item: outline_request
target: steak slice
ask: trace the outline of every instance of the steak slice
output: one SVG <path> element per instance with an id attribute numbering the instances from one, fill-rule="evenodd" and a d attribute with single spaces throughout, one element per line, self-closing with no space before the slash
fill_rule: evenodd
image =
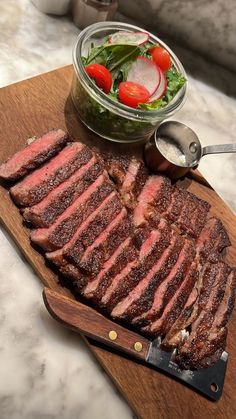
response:
<path id="1" fill-rule="evenodd" d="M 118 188 L 122 186 L 123 183 L 130 163 L 130 157 L 129 157 L 125 155 L 116 155 L 108 153 L 103 155 L 103 157 L 105 161 L 107 170 L 110 176 L 113 180 L 118 186 Z"/>
<path id="2" fill-rule="evenodd" d="M 191 241 L 185 239 L 184 244 L 177 260 L 177 261 L 166 278 L 163 280 L 155 292 L 151 308 L 147 309 L 144 313 L 139 316 L 135 317 L 132 322 L 135 326 L 142 327 L 146 326 L 161 316 L 165 307 L 173 296 L 177 289 L 183 281 L 185 274 L 189 266 L 194 258 L 195 254 L 194 246 Z"/>
<path id="3" fill-rule="evenodd" d="M 171 195 L 172 189 L 171 184 L 169 179 L 163 176 L 149 176 L 141 192 L 138 197 L 138 202 L 133 214 L 135 226 L 139 226 L 146 223 L 150 218 L 154 219 L 159 215 L 166 210 L 171 200 Z"/>
<path id="4" fill-rule="evenodd" d="M 180 216 L 180 214 L 186 200 L 188 192 L 183 188 L 178 186 L 174 186 L 172 190 L 171 199 L 170 205 L 168 206 L 166 210 L 162 215 L 164 217 L 168 219 L 172 222 L 173 222 L 177 221 Z"/>
<path id="5" fill-rule="evenodd" d="M 98 243 L 97 239 L 103 231 L 107 231 L 107 227 L 109 230 L 119 222 L 121 218 L 125 217 L 127 213 L 125 208 L 123 208 L 120 200 L 117 194 L 114 191 L 108 198 L 108 200 L 102 208 L 98 211 L 96 215 L 90 222 L 83 225 L 78 229 L 71 242 L 66 246 L 64 250 L 64 254 L 66 258 L 77 266 L 81 268 L 81 259 L 85 254 L 85 258 L 92 249 L 90 247 Z"/>
<path id="6" fill-rule="evenodd" d="M 83 295 L 87 298 L 93 298 L 96 302 L 101 298 L 104 291 L 109 285 L 112 279 L 112 277 L 121 271 L 127 263 L 135 259 L 139 255 L 133 245 L 131 237 L 127 237 L 125 241 L 124 241 L 117 247 L 115 251 L 107 261 L 103 265 L 101 270 L 97 276 L 92 278 L 84 290 Z"/>
<path id="7" fill-rule="evenodd" d="M 35 169 L 55 155 L 64 147 L 68 140 L 68 134 L 59 129 L 51 131 L 39 138 L 35 140 L 28 145 L 23 149 L 16 153 L 4 163 L 0 167 L 0 178 L 13 181 L 18 179 L 29 173 L 30 171 Z"/>
<path id="8" fill-rule="evenodd" d="M 73 264 L 68 263 L 60 267 L 60 271 L 63 275 L 66 280 L 66 284 L 68 288 L 72 288 L 73 292 L 77 294 L 81 294 L 82 290 L 86 286 L 88 279 L 85 275 L 80 272 L 78 268 L 73 265 Z"/>
<path id="9" fill-rule="evenodd" d="M 59 249 L 51 252 L 47 252 L 45 253 L 45 257 L 51 262 L 57 266 L 58 268 L 61 266 L 63 266 L 69 262 L 64 258 L 63 251 L 63 249 Z"/>
<path id="10" fill-rule="evenodd" d="M 70 178 L 66 180 L 50 192 L 42 201 L 35 205 L 24 210 L 23 215 L 25 219 L 33 224 L 37 227 L 48 227 L 55 222 L 56 219 L 94 182 L 103 171 L 103 165 L 93 156 L 90 161 L 75 172 Z"/>
<path id="11" fill-rule="evenodd" d="M 85 252 L 78 265 L 82 270 L 88 274 L 93 277 L 99 273 L 103 265 L 109 258 L 113 253 L 118 246 L 131 234 L 132 230 L 132 225 L 129 218 L 127 216 L 127 211 L 124 207 L 119 214 L 115 218 L 107 227 L 96 239 L 92 245 L 87 248 Z"/>
<path id="12" fill-rule="evenodd" d="M 96 210 L 102 203 L 107 201 L 116 196 L 112 186 L 105 176 L 102 174 L 96 179 L 94 183 L 87 188 L 82 195 L 79 196 L 74 203 L 63 212 L 49 228 L 44 228 L 31 231 L 31 240 L 46 250 L 50 251 L 64 246 L 72 237 L 78 228 L 88 216 Z"/>
<path id="13" fill-rule="evenodd" d="M 131 323 L 133 318 L 141 314 L 149 308 L 151 307 L 153 297 L 155 290 L 158 286 L 163 278 L 165 278 L 175 263 L 183 245 L 184 239 L 172 233 L 170 244 L 164 251 L 160 258 L 156 262 L 147 274 L 129 294 L 115 306 L 111 314 L 111 317 Z"/>
<path id="14" fill-rule="evenodd" d="M 176 221 L 176 225 L 180 228 L 181 231 L 186 233 L 195 238 L 199 236 L 202 230 L 202 229 L 206 222 L 208 211 L 209 213 L 210 206 L 207 202 L 197 197 L 188 191 L 180 216 Z"/>
<path id="15" fill-rule="evenodd" d="M 199 283 L 201 280 L 198 275 L 198 279 L 195 284 L 186 302 L 184 307 L 179 316 L 169 330 L 162 342 L 162 346 L 165 348 L 172 349 L 178 347 L 182 342 L 184 338 L 185 334 L 184 330 L 191 322 L 191 316 L 193 312 L 193 307 L 198 297 L 199 293 Z"/>
<path id="16" fill-rule="evenodd" d="M 105 289 L 102 285 L 103 291 L 100 295 L 101 299 L 99 303 L 100 305 L 105 307 L 106 303 L 109 301 L 113 291 L 118 285 L 125 277 L 131 270 L 133 266 L 137 265 L 137 260 L 132 260 L 127 263 L 126 259 L 126 255 L 122 252 L 121 256 L 122 256 L 123 269 L 118 272 L 115 271 L 115 274 L 113 278 L 109 282 L 108 287 L 106 283 Z M 159 236 L 159 232 L 155 231 L 150 231 L 148 235 L 149 236 L 144 235 L 143 238 L 144 239 L 142 244 L 140 247 L 140 253 L 142 253 L 142 256 L 149 253 L 149 249 L 152 248 L 155 242 L 157 236 Z M 140 259 L 140 256 L 138 252 L 138 256 Z"/>
<path id="17" fill-rule="evenodd" d="M 17 184 L 10 189 L 11 195 L 17 205 L 24 206 L 31 206 L 39 202 L 52 190 L 68 178 L 77 170 L 92 158 L 92 151 L 86 146 L 81 143 L 76 142 L 68 145 L 56 156 L 52 158 L 49 162 L 44 165 L 30 174 Z"/>
<path id="18" fill-rule="evenodd" d="M 168 245 L 169 245 L 171 237 L 171 232 L 170 228 L 164 220 L 162 220 L 159 230 L 153 230 L 142 246 L 139 253 L 139 259 L 133 264 L 127 265 L 121 273 L 113 279 L 111 285 L 107 290 L 101 301 L 102 307 L 105 307 L 108 312 L 112 311 L 115 306 L 138 284 L 138 282 L 144 278 Z"/>
<path id="19" fill-rule="evenodd" d="M 139 195 L 147 179 L 148 175 L 147 171 L 142 161 L 135 158 L 131 158 L 130 162 L 127 170 L 122 184 L 119 190 L 122 197 L 124 203 L 128 208 L 133 209 L 135 208 L 137 202 L 137 198 Z"/>
<path id="20" fill-rule="evenodd" d="M 142 331 L 152 337 L 166 334 L 180 314 L 191 292 L 198 277 L 198 272 L 196 264 L 194 261 L 186 273 L 183 281 L 178 289 L 165 307 L 161 317 L 146 327 L 142 328 Z"/>
<path id="21" fill-rule="evenodd" d="M 214 281 L 210 291 L 207 301 L 205 305 L 202 304 L 202 310 L 200 312 L 198 316 L 192 324 L 190 334 L 188 338 L 185 342 L 180 348 L 178 353 L 177 360 L 181 367 L 188 368 L 195 368 L 196 360 L 200 352 L 205 344 L 205 340 L 209 331 L 213 325 L 215 316 L 218 309 L 224 297 L 227 280 L 230 271 L 229 266 L 223 263 L 219 263 L 216 265 L 212 265 Z M 195 353 L 195 361 L 193 358 L 193 353 Z M 207 298 L 202 298 L 202 303 L 205 299 Z"/>
<path id="22" fill-rule="evenodd" d="M 221 221 L 217 218 L 210 218 L 206 223 L 196 243 L 196 252 L 201 264 L 202 264 L 208 259 L 213 262 L 217 262 L 219 260 L 220 254 L 224 248 L 230 246 L 230 241 L 227 233 Z"/>
<path id="23" fill-rule="evenodd" d="M 223 300 L 220 304 L 216 313 L 212 327 L 212 330 L 221 329 L 221 328 L 226 326 L 228 322 L 234 308 L 236 293 L 236 268 L 233 268 L 228 276 Z"/>
<path id="24" fill-rule="evenodd" d="M 224 327 L 219 330 L 213 331 L 212 329 L 209 334 L 202 333 L 201 337 L 197 343 L 191 358 L 190 362 L 184 359 L 180 359 L 178 355 L 176 359 L 179 364 L 180 364 L 182 368 L 188 368 L 195 369 L 208 368 L 217 362 L 220 358 L 226 346 L 227 332 L 227 328 Z"/>
<path id="25" fill-rule="evenodd" d="M 191 362 L 192 366 L 194 364 L 195 368 L 204 368 L 208 367 L 217 362 L 225 348 L 226 344 L 227 330 L 226 326 L 230 316 L 234 307 L 236 287 L 236 272 L 234 268 L 230 273 L 227 280 L 225 291 L 223 299 L 220 304 L 216 313 L 214 319 L 211 329 L 206 332 L 203 337 L 204 339 L 204 345 L 199 342 L 197 346 L 199 351 L 194 352 Z"/>
<path id="26" fill-rule="evenodd" d="M 102 270 L 98 277 L 99 281 L 96 290 L 94 291 L 93 298 L 94 302 L 98 305 L 101 300 L 106 293 L 112 282 L 113 279 L 127 267 L 128 271 L 130 267 L 129 263 L 137 260 L 139 256 L 139 252 L 143 245 L 143 252 L 150 242 L 147 240 L 151 234 L 151 230 L 147 228 L 143 229 L 139 229 L 145 234 L 141 234 L 141 231 L 138 231 L 133 234 L 122 244 L 120 246 L 113 255 L 111 259 L 115 258 L 114 262 L 105 273 Z"/>

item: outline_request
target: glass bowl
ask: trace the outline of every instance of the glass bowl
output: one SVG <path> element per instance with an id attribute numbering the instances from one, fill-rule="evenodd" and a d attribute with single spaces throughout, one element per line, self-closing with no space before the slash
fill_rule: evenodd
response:
<path id="1" fill-rule="evenodd" d="M 80 119 L 89 129 L 102 137 L 112 141 L 123 143 L 129 143 L 141 141 L 147 141 L 161 122 L 177 112 L 182 106 L 186 97 L 187 83 L 183 86 L 174 98 L 165 108 L 157 110 L 150 110 L 134 109 L 113 100 L 97 87 L 87 74 L 82 61 L 81 56 L 86 56 L 88 50 L 92 42 L 96 45 L 102 44 L 107 36 L 118 31 L 144 31 L 143 29 L 132 25 L 118 22 L 99 22 L 88 27 L 80 33 L 73 51 L 73 63 L 74 71 L 71 92 L 72 99 Z M 156 36 L 150 34 L 150 41 L 158 44 L 162 46 L 170 53 L 173 65 L 180 74 L 181 72 L 186 79 L 186 74 L 182 65 L 176 56 L 168 46 Z"/>

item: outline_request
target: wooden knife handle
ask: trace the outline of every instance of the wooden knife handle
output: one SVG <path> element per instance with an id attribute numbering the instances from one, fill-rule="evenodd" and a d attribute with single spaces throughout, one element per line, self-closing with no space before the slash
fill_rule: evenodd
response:
<path id="1" fill-rule="evenodd" d="M 85 305 L 49 288 L 44 288 L 43 293 L 43 297 L 45 305 L 51 316 L 64 325 L 84 335 L 132 356 L 142 360 L 146 360 L 151 342 L 143 337 L 119 325 L 108 319 L 93 309 Z"/>

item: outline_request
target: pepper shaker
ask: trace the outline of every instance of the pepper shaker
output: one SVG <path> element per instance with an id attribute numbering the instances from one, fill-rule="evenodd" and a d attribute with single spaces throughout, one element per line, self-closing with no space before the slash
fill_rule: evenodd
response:
<path id="1" fill-rule="evenodd" d="M 76 26 L 82 29 L 94 23 L 102 21 L 111 21 L 118 8 L 118 0 L 73 0 L 72 6 L 72 10 L 73 20 Z"/>

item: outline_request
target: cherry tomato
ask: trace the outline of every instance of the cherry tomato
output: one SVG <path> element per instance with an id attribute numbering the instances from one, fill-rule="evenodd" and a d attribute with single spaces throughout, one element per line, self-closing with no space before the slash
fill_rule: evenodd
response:
<path id="1" fill-rule="evenodd" d="M 150 94 L 148 90 L 143 86 L 137 83 L 135 83 L 131 81 L 120 82 L 118 95 L 121 102 L 126 105 L 135 108 L 137 108 L 139 103 L 145 103 L 149 100 Z"/>
<path id="2" fill-rule="evenodd" d="M 87 66 L 86 65 L 85 69 L 87 73 L 90 77 L 94 79 L 98 87 L 102 89 L 105 93 L 109 93 L 112 85 L 112 78 L 111 74 L 108 69 L 104 66 L 100 64 L 91 64 Z"/>
<path id="3" fill-rule="evenodd" d="M 164 49 L 164 48 L 157 46 L 155 46 L 151 48 L 150 47 L 149 52 L 152 56 L 154 62 L 164 71 L 170 70 L 169 69 L 171 65 L 171 60 L 170 55 L 167 50 Z"/>

